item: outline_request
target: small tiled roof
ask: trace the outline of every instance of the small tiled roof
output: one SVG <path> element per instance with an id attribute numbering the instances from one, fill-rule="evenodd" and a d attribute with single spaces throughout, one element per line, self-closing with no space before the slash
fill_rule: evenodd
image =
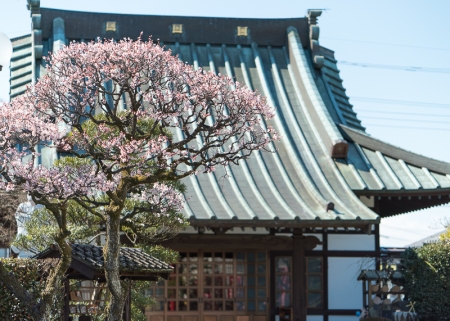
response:
<path id="1" fill-rule="evenodd" d="M 399 271 L 387 271 L 367 270 L 363 270 L 360 274 L 357 279 L 360 280 L 367 280 L 390 279 L 403 279 L 403 274 Z"/>
<path id="2" fill-rule="evenodd" d="M 138 248 L 128 248 L 124 247 L 120 249 L 120 254 L 119 258 L 120 262 L 120 271 L 138 271 L 143 272 L 143 271 L 159 273 L 170 273 L 174 270 L 170 265 L 163 262 L 144 252 Z M 72 244 L 72 258 L 76 259 L 97 270 L 103 269 L 104 267 L 103 247 L 89 244 Z"/>

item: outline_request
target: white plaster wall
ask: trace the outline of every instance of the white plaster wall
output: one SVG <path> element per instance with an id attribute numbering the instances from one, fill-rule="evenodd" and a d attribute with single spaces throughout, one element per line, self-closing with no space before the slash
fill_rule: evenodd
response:
<path id="1" fill-rule="evenodd" d="M 311 316 L 307 316 L 306 321 L 323 321 L 323 316 L 320 316 L 315 315 Z"/>
<path id="2" fill-rule="evenodd" d="M 56 159 L 56 150 L 53 148 L 47 147 L 45 147 L 41 149 L 41 164 L 47 168 L 53 166 L 53 164 Z"/>
<path id="3" fill-rule="evenodd" d="M 329 316 L 329 321 L 358 321 L 359 319 L 360 318 L 355 315 L 351 316 Z"/>
<path id="4" fill-rule="evenodd" d="M 371 251 L 375 250 L 375 235 L 357 235 L 335 234 L 328 234 L 328 250 L 354 250 L 363 251 L 367 250 Z"/>
<path id="5" fill-rule="evenodd" d="M 362 298 L 362 282 L 357 280 L 359 274 L 364 260 L 363 258 L 328 257 L 328 291 L 329 309 L 361 309 L 363 305 Z"/>
<path id="6" fill-rule="evenodd" d="M 0 258 L 5 258 L 9 257 L 9 249 L 7 248 L 0 248 Z"/>

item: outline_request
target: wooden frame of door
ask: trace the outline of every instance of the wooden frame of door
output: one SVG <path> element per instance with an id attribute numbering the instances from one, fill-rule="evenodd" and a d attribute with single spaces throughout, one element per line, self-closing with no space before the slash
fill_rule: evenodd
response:
<path id="1" fill-rule="evenodd" d="M 180 263 L 175 266 L 175 272 L 164 286 L 164 310 L 156 311 L 147 311 L 146 315 L 149 321 L 268 321 L 269 313 L 268 299 L 269 289 L 269 259 L 267 251 L 259 250 L 223 250 L 215 249 L 210 251 L 206 250 L 200 250 L 196 252 L 183 251 Z M 193 285 L 191 278 L 196 278 L 197 286 Z M 191 290 L 197 290 L 196 296 L 191 294 Z M 191 307 L 195 306 L 197 302 L 197 310 L 192 311 Z M 196 255 L 197 261 L 192 260 L 192 254 Z M 156 287 L 150 293 L 156 294 Z"/>

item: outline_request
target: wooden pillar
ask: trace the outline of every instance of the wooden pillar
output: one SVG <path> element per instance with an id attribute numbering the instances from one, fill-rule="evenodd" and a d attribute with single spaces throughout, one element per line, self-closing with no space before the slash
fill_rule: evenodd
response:
<path id="1" fill-rule="evenodd" d="M 124 309 L 123 314 L 123 321 L 131 321 L 131 285 L 132 281 L 130 280 L 128 280 L 128 291 Z"/>
<path id="2" fill-rule="evenodd" d="M 65 321 L 69 321 L 69 310 L 70 290 L 69 279 L 67 276 L 64 281 L 64 303 L 64 307 L 63 320 Z"/>
<path id="3" fill-rule="evenodd" d="M 292 293 L 292 299 L 293 321 L 306 321 L 307 311 L 306 284 L 306 267 L 305 250 L 311 250 L 321 243 L 315 236 L 303 236 L 299 230 L 294 230 L 293 237 L 293 265 L 292 278 L 293 276 L 292 285 L 293 286 Z"/>
<path id="4" fill-rule="evenodd" d="M 329 289 L 328 284 L 328 255 L 325 255 L 325 253 L 328 253 L 328 232 L 325 228 L 323 233 L 322 240 L 322 252 L 323 254 L 322 259 L 323 259 L 322 263 L 323 287 L 324 292 L 323 293 L 323 309 L 328 312 L 328 293 Z M 329 317 L 327 313 L 324 317 L 323 321 L 328 321 Z"/>
<path id="5" fill-rule="evenodd" d="M 293 296 L 292 301 L 293 317 L 293 321 L 306 321 L 306 297 L 305 276 L 306 272 L 305 257 L 305 250 L 303 242 L 304 236 L 300 234 L 293 234 L 293 265 L 292 278 L 293 276 L 292 285 L 293 286 L 292 293 Z"/>

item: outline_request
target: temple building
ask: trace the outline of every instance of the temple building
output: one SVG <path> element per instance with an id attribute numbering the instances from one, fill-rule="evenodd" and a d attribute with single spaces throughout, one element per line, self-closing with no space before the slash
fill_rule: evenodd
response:
<path id="1" fill-rule="evenodd" d="M 13 39 L 14 52 L 11 64 L 10 98 L 19 96 L 45 72 L 44 55 L 72 42 L 90 42 L 99 38 L 119 39 L 151 36 L 193 67 L 229 76 L 264 95 L 270 105 L 276 107 L 276 116 L 270 123 L 284 138 L 272 145 L 277 153 L 256 153 L 238 166 L 227 168 L 228 178 L 224 179 L 225 169 L 219 168 L 213 174 L 188 177 L 183 181 L 187 187 L 185 213 L 191 225 L 187 230 L 163 244 L 180 252 L 180 261 L 171 277 L 148 291 L 158 302 L 145 313 L 149 321 L 285 321 L 290 312 L 295 321 L 331 321 L 350 320 L 363 305 L 363 288 L 357 277 L 366 259 L 380 256 L 379 225 L 382 218 L 426 208 L 450 202 L 450 164 L 413 153 L 374 138 L 369 135 L 355 112 L 343 85 L 333 51 L 320 45 L 318 18 L 322 11 L 310 10 L 306 17 L 285 19 L 254 19 L 137 15 L 82 12 L 41 8 L 39 0 L 28 0 L 32 23 L 31 34 Z M 49 167 L 58 156 L 53 149 L 42 149 L 39 161 Z"/>

